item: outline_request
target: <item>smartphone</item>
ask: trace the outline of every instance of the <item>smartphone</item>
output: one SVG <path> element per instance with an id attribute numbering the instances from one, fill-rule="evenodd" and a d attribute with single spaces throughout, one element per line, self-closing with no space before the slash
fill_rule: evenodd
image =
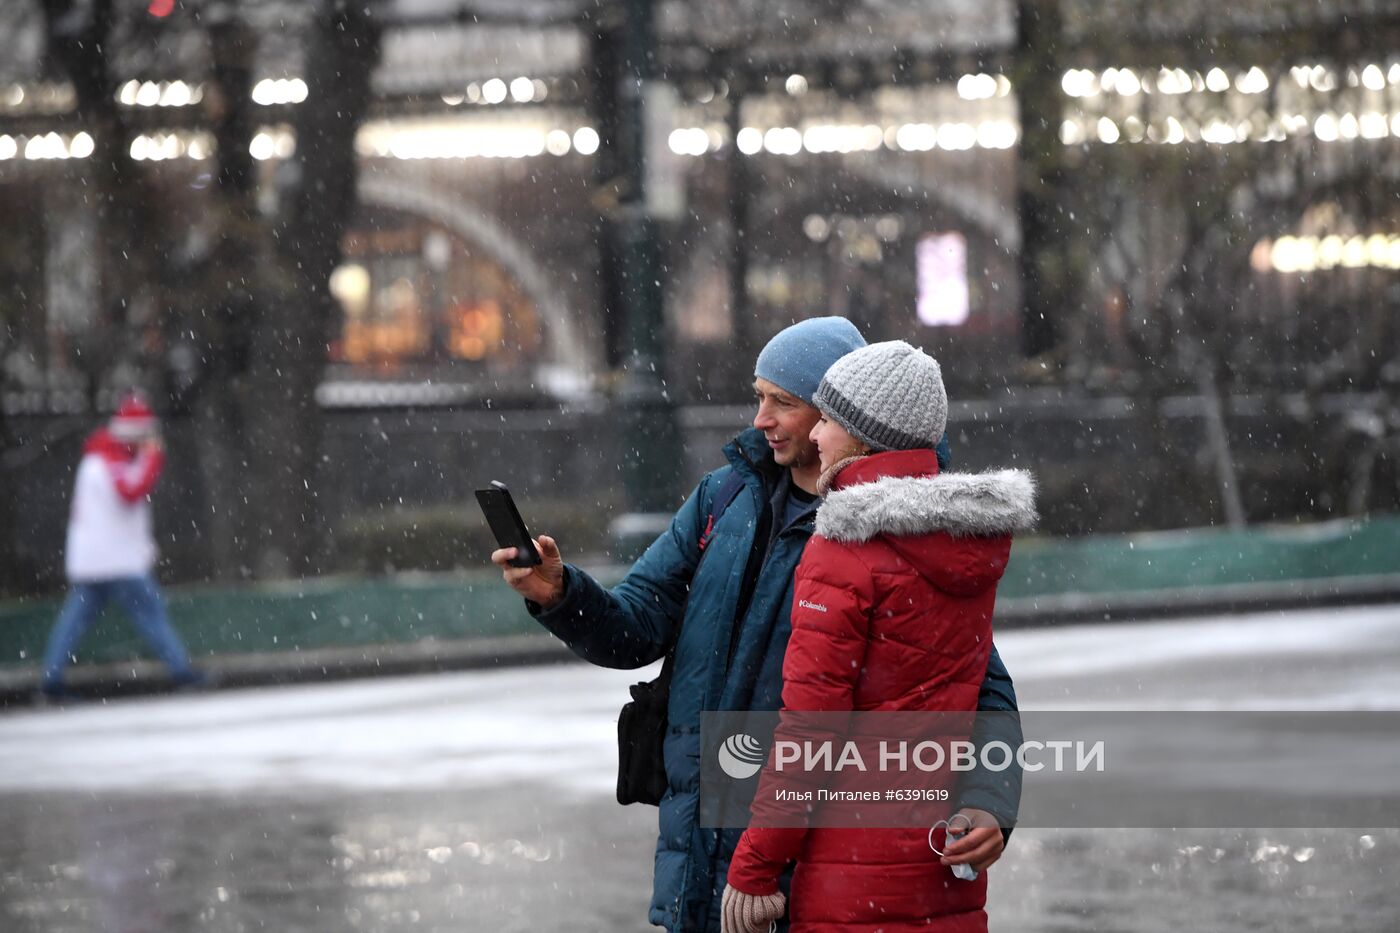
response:
<path id="1" fill-rule="evenodd" d="M 528 567 L 540 564 L 542 560 L 522 519 L 508 488 L 498 481 L 492 481 L 489 488 L 476 490 L 475 495 L 500 548 L 517 548 L 517 556 L 508 562 L 515 567 Z"/>

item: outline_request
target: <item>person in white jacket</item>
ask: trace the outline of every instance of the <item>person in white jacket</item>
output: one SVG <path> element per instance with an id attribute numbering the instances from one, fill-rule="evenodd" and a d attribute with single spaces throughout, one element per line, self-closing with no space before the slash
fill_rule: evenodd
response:
<path id="1" fill-rule="evenodd" d="M 206 680 L 191 664 L 187 651 L 167 618 L 164 600 L 153 573 L 157 552 L 152 527 L 150 496 L 160 476 L 165 456 L 155 416 L 143 397 L 129 393 L 107 425 L 89 436 L 77 473 L 68 526 L 65 561 L 70 590 L 49 638 L 44 658 L 40 692 L 51 699 L 65 697 L 64 671 L 82 638 L 109 601 L 122 607 L 147 643 L 167 666 L 176 685 L 198 685 Z"/>

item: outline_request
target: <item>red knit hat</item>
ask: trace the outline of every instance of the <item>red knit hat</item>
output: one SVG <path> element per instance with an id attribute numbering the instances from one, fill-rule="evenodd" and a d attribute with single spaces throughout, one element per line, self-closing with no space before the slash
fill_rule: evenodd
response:
<path id="1" fill-rule="evenodd" d="M 155 414 L 144 396 L 139 391 L 131 391 L 123 397 L 117 410 L 109 422 L 109 431 L 115 440 L 126 442 L 135 442 L 156 434 L 157 423 Z"/>

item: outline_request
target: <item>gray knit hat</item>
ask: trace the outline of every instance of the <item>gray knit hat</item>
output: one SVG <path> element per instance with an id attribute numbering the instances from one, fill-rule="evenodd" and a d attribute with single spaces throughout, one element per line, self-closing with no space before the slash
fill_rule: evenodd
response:
<path id="1" fill-rule="evenodd" d="M 871 344 L 839 358 L 827 371 L 814 395 L 813 404 L 857 439 L 878 451 L 934 448 L 946 431 L 948 401 L 937 361 L 902 340 Z"/>

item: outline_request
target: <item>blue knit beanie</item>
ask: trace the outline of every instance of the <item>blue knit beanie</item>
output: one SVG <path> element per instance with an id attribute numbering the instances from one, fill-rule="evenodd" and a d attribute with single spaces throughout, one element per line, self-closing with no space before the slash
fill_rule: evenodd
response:
<path id="1" fill-rule="evenodd" d="M 823 376 L 831 365 L 850 352 L 865 346 L 866 342 L 856 327 L 846 318 L 830 316 L 805 320 L 784 329 L 771 339 L 758 356 L 754 374 L 810 404 Z"/>

